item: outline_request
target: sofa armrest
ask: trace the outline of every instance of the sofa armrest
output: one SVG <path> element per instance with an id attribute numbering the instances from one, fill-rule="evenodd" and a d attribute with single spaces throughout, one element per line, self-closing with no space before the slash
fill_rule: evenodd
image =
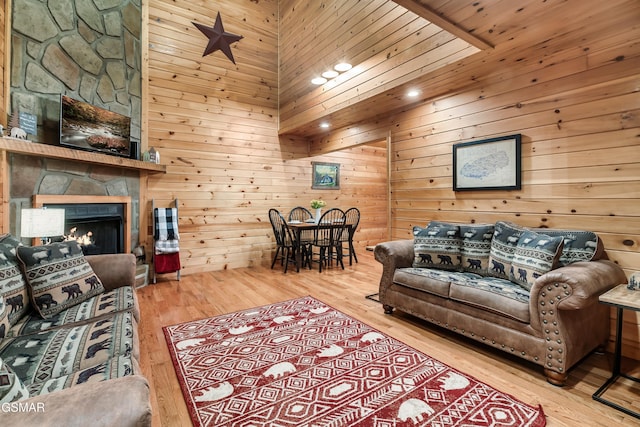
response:
<path id="1" fill-rule="evenodd" d="M 411 267 L 414 259 L 414 242 L 410 239 L 402 240 L 390 241 L 377 244 L 374 249 L 374 253 L 375 259 L 383 265 L 383 270 L 380 282 L 380 287 L 379 292 L 381 297 L 392 284 L 395 270 L 399 268 Z"/>
<path id="2" fill-rule="evenodd" d="M 75 386 L 48 394 L 37 396 L 17 402 L 0 404 L 0 425 L 5 426 L 37 427 L 46 426 L 85 427 L 89 425 L 93 427 L 142 427 L 151 425 L 151 411 L 148 382 L 143 376 L 133 375 L 105 381 Z"/>
<path id="3" fill-rule="evenodd" d="M 85 256 L 95 273 L 101 281 L 106 291 L 125 286 L 131 286 L 135 287 L 136 265 L 136 257 L 132 254 L 104 254 L 100 255 L 95 255 Z"/>
<path id="4" fill-rule="evenodd" d="M 529 307 L 530 311 L 531 327 L 541 331 L 543 322 L 556 321 L 560 310 L 581 310 L 598 304 L 600 295 L 619 284 L 626 282 L 626 276 L 623 270 L 616 264 L 607 260 L 576 262 L 564 267 L 553 270 L 539 277 L 531 288 Z"/>
<path id="5" fill-rule="evenodd" d="M 533 305 L 538 301 L 540 292 L 553 292 L 552 288 L 559 287 L 563 290 L 555 295 L 555 306 L 561 310 L 579 310 L 597 303 L 600 295 L 619 284 L 626 283 L 626 277 L 624 271 L 616 264 L 607 260 L 597 260 L 599 261 L 578 262 L 551 271 L 541 276 L 535 283 L 531 291 L 531 301 Z"/>
<path id="6" fill-rule="evenodd" d="M 572 366 L 583 356 L 606 341 L 609 335 L 609 308 L 599 303 L 599 296 L 603 293 L 619 284 L 626 282 L 626 276 L 619 266 L 608 260 L 578 262 L 551 271 L 538 278 L 531 289 L 530 298 L 530 325 L 541 334 L 546 343 L 543 365 L 547 373 L 548 379 L 555 378 L 560 385 L 566 378 L 567 369 Z"/>

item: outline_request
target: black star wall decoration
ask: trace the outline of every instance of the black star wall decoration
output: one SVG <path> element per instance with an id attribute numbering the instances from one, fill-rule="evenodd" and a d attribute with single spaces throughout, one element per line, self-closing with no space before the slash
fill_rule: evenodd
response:
<path id="1" fill-rule="evenodd" d="M 238 41 L 244 37 L 242 36 L 229 33 L 224 30 L 220 13 L 218 11 L 214 26 L 210 27 L 194 22 L 192 22 L 199 30 L 209 38 L 208 44 L 202 56 L 208 55 L 220 49 L 235 65 L 235 60 L 231 51 L 231 44 Z"/>

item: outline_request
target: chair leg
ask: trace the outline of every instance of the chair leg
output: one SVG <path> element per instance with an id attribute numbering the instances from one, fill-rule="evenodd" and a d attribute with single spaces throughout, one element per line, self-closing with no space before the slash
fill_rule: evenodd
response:
<path id="1" fill-rule="evenodd" d="M 280 253 L 281 248 L 282 247 L 278 246 L 271 265 L 271 269 L 273 269 L 276 262 L 278 258 L 278 254 Z"/>
<path id="2" fill-rule="evenodd" d="M 358 261 L 354 246 L 352 241 L 349 242 L 350 258 L 350 266 L 351 264 L 351 254 L 356 263 L 358 263 Z"/>
<path id="3" fill-rule="evenodd" d="M 340 264 L 341 268 L 344 270 L 345 267 L 344 266 L 342 252 L 342 246 L 341 244 L 337 246 L 336 247 L 337 259 Z"/>
<path id="4" fill-rule="evenodd" d="M 327 249 L 323 246 L 320 247 L 319 256 L 319 272 L 322 272 L 322 266 L 324 262 L 325 253 L 325 249 Z"/>
<path id="5" fill-rule="evenodd" d="M 284 271 L 285 275 L 287 272 L 289 261 L 289 255 L 290 251 L 289 248 L 285 248 L 287 247 L 283 248 L 284 269 Z"/>

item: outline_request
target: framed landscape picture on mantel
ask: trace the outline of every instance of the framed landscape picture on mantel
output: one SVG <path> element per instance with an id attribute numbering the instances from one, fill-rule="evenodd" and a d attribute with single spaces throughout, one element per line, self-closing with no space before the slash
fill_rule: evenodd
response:
<path id="1" fill-rule="evenodd" d="M 340 189 L 340 163 L 334 163 L 312 162 L 312 189 Z"/>
<path id="2" fill-rule="evenodd" d="M 482 140 L 456 144 L 453 145 L 453 191 L 479 190 L 521 190 L 521 134 L 511 135 Z"/>

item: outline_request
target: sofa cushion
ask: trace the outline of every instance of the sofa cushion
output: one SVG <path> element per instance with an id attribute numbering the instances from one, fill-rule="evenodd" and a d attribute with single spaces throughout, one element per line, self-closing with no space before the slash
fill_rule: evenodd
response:
<path id="1" fill-rule="evenodd" d="M 127 311 L 94 322 L 78 326 L 56 329 L 34 334 L 5 339 L 1 342 L 0 357 L 11 366 L 18 377 L 28 386 L 35 382 L 41 382 L 95 366 L 119 355 L 139 357 L 137 337 L 135 333 L 136 324 L 132 314 Z"/>
<path id="2" fill-rule="evenodd" d="M 416 226 L 413 228 L 414 240 L 414 254 L 413 267 L 420 268 L 435 268 L 449 270 L 457 270 L 460 266 L 460 230 L 459 225 L 433 221 L 425 228 Z"/>
<path id="3" fill-rule="evenodd" d="M 510 272 L 510 280 L 530 290 L 533 284 L 538 277 L 552 270 L 556 265 L 562 250 L 563 240 L 563 236 L 551 237 L 545 234 L 539 234 L 534 231 L 526 230 L 521 236 L 519 240 L 512 260 L 512 264 Z"/>
<path id="4" fill-rule="evenodd" d="M 476 280 L 471 280 L 451 283 L 450 292 L 450 299 L 500 314 L 525 323 L 530 323 L 529 300 L 530 293 L 525 289 L 517 284 L 505 279 L 490 277 L 483 277 Z"/>
<path id="5" fill-rule="evenodd" d="M 553 237 L 563 237 L 563 248 L 558 261 L 559 266 L 565 266 L 575 262 L 597 260 L 603 257 L 604 251 L 604 246 L 601 240 L 597 234 L 591 231 L 571 230 L 567 230 L 541 228 L 533 230 Z"/>
<path id="6" fill-rule="evenodd" d="M 48 318 L 66 309 L 82 302 L 104 291 L 104 287 L 86 260 L 78 243 L 73 241 L 33 247 L 18 247 L 18 257 L 22 264 L 26 280 L 29 287 L 33 304 L 43 318 Z"/>
<path id="7" fill-rule="evenodd" d="M 92 322 L 98 320 L 103 317 L 111 315 L 118 312 L 129 311 L 133 313 L 135 321 L 139 321 L 139 310 L 135 294 L 135 290 L 130 286 L 124 286 L 95 296 L 72 307 L 54 315 L 47 319 L 42 319 L 37 313 L 32 312 L 23 318 L 7 332 L 7 337 L 13 337 L 41 332 L 47 330 L 61 327 L 74 326 L 77 324 Z"/>
<path id="8" fill-rule="evenodd" d="M 27 388 L 30 396 L 42 395 L 57 391 L 74 386 L 82 384 L 99 382 L 130 375 L 139 374 L 139 368 L 137 362 L 130 356 L 119 355 L 104 362 L 69 374 L 39 382 L 32 383 Z"/>
<path id="9" fill-rule="evenodd" d="M 3 362 L 2 358 L 0 358 L 0 404 L 12 402 L 25 399 L 29 397 L 29 392 L 21 380 L 12 370 L 10 366 Z"/>
<path id="10" fill-rule="evenodd" d="M 12 235 L 4 235 L 0 240 L 0 292 L 4 297 L 4 301 L 8 308 L 7 316 L 9 324 L 14 325 L 31 309 L 27 285 L 24 279 L 16 253 L 17 247 L 21 244 Z"/>
<path id="11" fill-rule="evenodd" d="M 461 264 L 463 271 L 477 273 L 483 275 L 487 275 L 488 271 L 491 243 L 494 231 L 494 224 L 460 224 L 461 246 Z"/>
<path id="12" fill-rule="evenodd" d="M 472 273 L 455 272 L 435 269 L 417 268 L 411 267 L 409 268 L 399 268 L 395 270 L 393 280 L 395 283 L 409 288 L 431 293 L 448 299 L 450 284 L 454 282 L 464 281 L 482 277 Z"/>
<path id="13" fill-rule="evenodd" d="M 518 240 L 525 229 L 517 225 L 507 222 L 499 221 L 495 223 L 494 234 L 491 242 L 488 275 L 491 276 L 509 280 L 510 276 L 511 263 L 516 249 Z"/>

